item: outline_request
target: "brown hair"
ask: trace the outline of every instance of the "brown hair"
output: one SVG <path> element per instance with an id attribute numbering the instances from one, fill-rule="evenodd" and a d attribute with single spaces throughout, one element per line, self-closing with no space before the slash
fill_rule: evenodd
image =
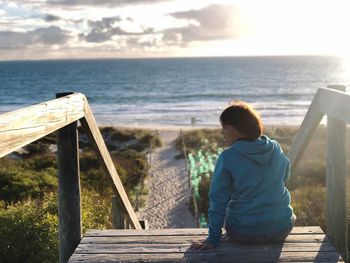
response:
<path id="1" fill-rule="evenodd" d="M 261 136 L 263 131 L 263 127 L 261 119 L 258 113 L 254 110 L 252 106 L 251 106 L 245 102 L 241 101 L 235 101 L 221 113 L 220 117 L 220 121 L 222 125 L 230 125 L 235 128 L 246 137 L 242 138 L 250 141 L 253 141 Z"/>

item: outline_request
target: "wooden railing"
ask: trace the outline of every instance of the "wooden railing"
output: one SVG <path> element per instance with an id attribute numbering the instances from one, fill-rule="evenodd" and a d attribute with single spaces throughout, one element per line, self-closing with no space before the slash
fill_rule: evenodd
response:
<path id="1" fill-rule="evenodd" d="M 319 88 L 313 100 L 301 125 L 288 154 L 290 160 L 292 172 L 296 168 L 299 161 L 310 140 L 311 136 L 319 125 L 324 115 L 327 115 L 326 173 L 327 203 L 327 212 L 326 210 L 327 226 L 326 233 L 337 250 L 346 262 L 350 262 L 349 252 L 350 224 L 349 213 L 348 209 L 350 204 L 349 196 L 347 196 L 347 186 L 350 180 L 347 178 L 346 163 L 347 159 L 346 154 L 346 124 L 350 122 L 350 94 L 345 93 L 345 86 L 341 85 L 332 85 L 325 88 Z M 292 176 L 291 181 L 296 180 Z"/>
<path id="2" fill-rule="evenodd" d="M 59 206 L 59 230 L 60 246 L 59 257 L 60 262 L 67 262 L 69 258 L 80 241 L 81 237 L 81 213 L 80 200 L 79 157 L 77 123 L 78 120 L 87 134 L 105 170 L 112 179 L 117 193 L 118 204 L 125 213 L 134 228 L 140 230 L 142 229 L 140 224 L 127 196 L 109 153 L 86 98 L 83 94 L 77 93 L 61 93 L 56 95 L 57 99 L 53 100 L 0 115 L 0 158 L 26 145 L 51 133 L 58 130 L 57 139 L 58 186 Z"/>
<path id="3" fill-rule="evenodd" d="M 57 141 L 58 174 L 59 180 L 59 224 L 60 246 L 60 262 L 66 262 L 81 239 L 81 220 L 80 197 L 77 121 L 79 121 L 92 142 L 98 156 L 101 160 L 106 171 L 111 177 L 118 195 L 117 199 L 135 229 L 142 229 L 126 194 L 85 96 L 76 92 L 75 94 L 57 94 L 57 99 L 36 105 L 0 115 L 0 158 L 46 135 L 58 130 Z M 350 95 L 345 93 L 345 86 L 337 85 L 319 89 L 316 94 L 297 134 L 288 155 L 291 162 L 291 169 L 295 169 L 314 132 L 325 114 L 328 118 L 326 182 L 327 190 L 327 234 L 338 251 L 346 261 L 350 262 L 349 253 L 350 223 L 347 207 L 350 201 L 347 196 L 346 151 L 346 123 L 350 123 Z M 291 180 L 296 180 L 292 176 Z"/>

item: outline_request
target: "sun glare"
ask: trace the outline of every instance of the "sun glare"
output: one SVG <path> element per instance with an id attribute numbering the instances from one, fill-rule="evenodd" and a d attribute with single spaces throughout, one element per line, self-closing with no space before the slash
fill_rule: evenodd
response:
<path id="1" fill-rule="evenodd" d="M 348 54 L 343 54 L 345 55 L 340 56 L 342 63 L 342 76 L 341 76 L 344 81 L 344 83 L 349 83 L 350 81 L 350 55 Z"/>

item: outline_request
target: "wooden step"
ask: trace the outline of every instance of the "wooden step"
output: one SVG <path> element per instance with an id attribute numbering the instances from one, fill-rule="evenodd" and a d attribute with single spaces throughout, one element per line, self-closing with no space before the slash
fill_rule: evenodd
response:
<path id="1" fill-rule="evenodd" d="M 273 244 L 251 245 L 235 243 L 222 243 L 219 247 L 209 251 L 197 251 L 189 250 L 192 241 L 197 241 L 202 240 L 207 237 L 208 230 L 199 228 L 191 229 L 171 229 L 149 230 L 91 230 L 87 232 L 76 249 L 69 262 L 73 263 L 78 262 L 344 262 L 334 248 L 322 231 L 320 227 L 294 227 L 292 232 L 283 244 Z"/>

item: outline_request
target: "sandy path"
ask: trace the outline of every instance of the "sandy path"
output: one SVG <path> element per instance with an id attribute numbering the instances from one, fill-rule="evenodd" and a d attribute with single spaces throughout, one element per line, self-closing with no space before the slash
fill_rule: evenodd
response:
<path id="1" fill-rule="evenodd" d="M 146 219 L 148 223 L 149 229 L 174 228 L 185 228 L 196 227 L 194 217 L 189 210 L 190 190 L 188 184 L 188 180 L 185 161 L 184 159 L 176 160 L 175 157 L 179 152 L 175 149 L 174 140 L 179 136 L 179 131 L 172 130 L 170 131 L 159 131 L 159 134 L 162 140 L 163 146 L 160 148 L 153 151 L 151 158 L 151 165 L 149 181 L 148 182 L 150 191 L 148 201 L 146 207 L 137 213 L 140 219 Z"/>

